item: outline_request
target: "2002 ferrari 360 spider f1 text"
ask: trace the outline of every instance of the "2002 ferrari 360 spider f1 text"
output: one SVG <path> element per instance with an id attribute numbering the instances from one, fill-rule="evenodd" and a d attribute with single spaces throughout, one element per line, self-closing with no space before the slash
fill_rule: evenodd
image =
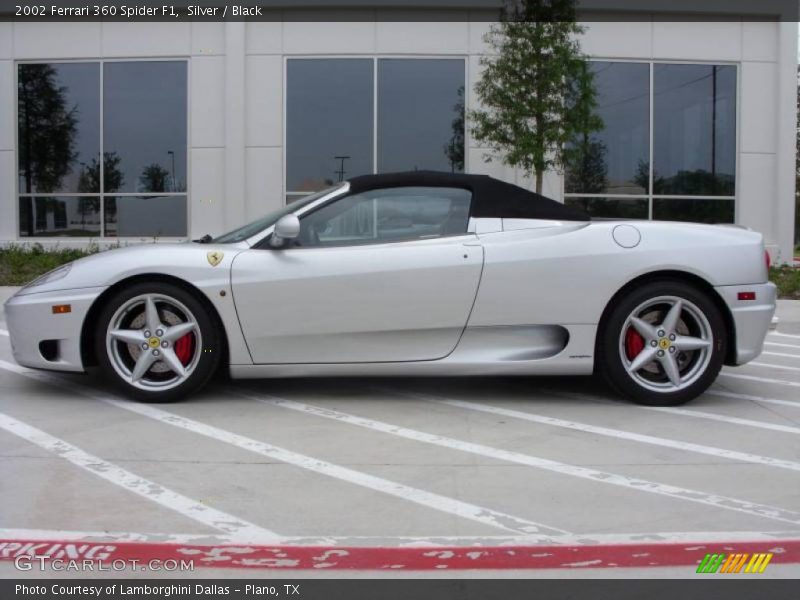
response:
<path id="1" fill-rule="evenodd" d="M 27 367 L 79 372 L 95 365 L 128 392 L 145 401 L 170 401 L 201 388 L 222 364 L 234 378 L 357 375 L 537 375 L 602 373 L 617 391 L 645 405 L 676 405 L 699 395 L 713 382 L 723 364 L 742 365 L 760 354 L 775 308 L 776 289 L 769 281 L 762 235 L 739 227 L 666 222 L 595 220 L 558 202 L 485 176 L 415 172 L 357 177 L 305 198 L 244 227 L 203 243 L 145 244 L 96 254 L 51 271 L 19 291 L 4 305 L 15 359 Z"/>

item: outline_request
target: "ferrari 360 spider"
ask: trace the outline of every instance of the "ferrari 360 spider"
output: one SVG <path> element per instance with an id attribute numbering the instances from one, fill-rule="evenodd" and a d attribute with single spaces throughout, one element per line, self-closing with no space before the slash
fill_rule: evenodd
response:
<path id="1" fill-rule="evenodd" d="M 413 172 L 357 177 L 301 199 L 265 217 L 219 237 L 174 244 L 142 244 L 99 253 L 53 270 L 20 290 L 5 306 L 14 357 L 22 366 L 80 372 L 95 366 L 131 395 L 152 402 L 175 400 L 199 389 L 223 366 L 233 378 L 435 375 L 603 375 L 618 393 L 648 405 L 679 405 L 705 391 L 724 365 L 742 365 L 759 355 L 775 309 L 776 289 L 768 280 L 768 262 L 761 234 L 740 227 L 669 222 L 592 219 L 569 206 L 486 176 Z"/>

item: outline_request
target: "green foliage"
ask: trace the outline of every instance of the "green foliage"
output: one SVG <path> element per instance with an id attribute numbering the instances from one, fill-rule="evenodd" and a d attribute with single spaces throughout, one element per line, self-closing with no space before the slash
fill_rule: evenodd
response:
<path id="1" fill-rule="evenodd" d="M 119 167 L 121 159 L 116 152 L 104 152 L 104 163 L 103 184 L 105 193 L 115 192 L 121 188 L 124 181 L 124 175 Z M 78 191 L 87 193 L 100 191 L 100 166 L 97 158 L 93 158 L 89 164 L 83 164 L 79 177 L 78 186 Z"/>
<path id="2" fill-rule="evenodd" d="M 57 247 L 46 249 L 41 244 L 35 244 L 31 246 L 14 245 L 0 249 L 0 285 L 24 285 L 39 276 L 59 266 L 100 251 L 96 245 L 91 245 L 85 249 L 61 248 Z"/>
<path id="3" fill-rule="evenodd" d="M 505 164 L 523 169 L 527 175 L 536 175 L 536 191 L 541 193 L 543 173 L 549 169 L 560 169 L 579 157 L 580 146 L 572 143 L 602 128 L 602 120 L 594 113 L 597 103 L 592 74 L 576 38 L 584 29 L 575 22 L 575 0 L 526 0 L 522 2 L 507 2 L 499 22 L 484 37 L 492 51 L 481 59 L 484 74 L 474 89 L 484 109 L 470 111 L 473 136 L 484 145 L 500 155 Z"/>
<path id="4" fill-rule="evenodd" d="M 142 190 L 150 192 L 165 192 L 169 190 L 170 174 L 167 170 L 157 163 L 151 163 L 144 168 L 139 178 Z"/>
<path id="5" fill-rule="evenodd" d="M 800 268 L 796 268 L 788 265 L 783 265 L 770 268 L 770 279 L 778 288 L 778 292 L 779 298 L 783 299 L 800 300 Z"/>
<path id="6" fill-rule="evenodd" d="M 66 88 L 57 86 L 56 72 L 50 64 L 27 65 L 18 72 L 18 116 L 20 171 L 24 183 L 19 191 L 30 193 L 34 191 L 45 192 L 57 191 L 63 178 L 70 170 L 75 157 L 75 139 L 77 119 L 77 107 L 67 107 Z"/>
<path id="7" fill-rule="evenodd" d="M 448 142 L 444 147 L 444 152 L 450 163 L 452 172 L 461 172 L 464 168 L 465 124 L 464 85 L 458 88 L 458 101 L 453 107 L 456 117 L 451 121 L 452 136 Z"/>

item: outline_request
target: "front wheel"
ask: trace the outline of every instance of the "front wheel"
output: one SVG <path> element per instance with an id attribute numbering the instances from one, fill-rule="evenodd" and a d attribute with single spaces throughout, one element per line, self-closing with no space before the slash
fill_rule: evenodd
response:
<path id="1" fill-rule="evenodd" d="M 107 302 L 99 315 L 95 343 L 96 356 L 104 375 L 125 392 L 145 402 L 167 402 L 177 400 L 201 388 L 215 372 L 220 360 L 220 334 L 203 304 L 193 295 L 180 287 L 166 283 L 139 283 L 120 291 Z"/>
<path id="2" fill-rule="evenodd" d="M 601 327 L 599 345 L 599 365 L 605 378 L 619 392 L 639 403 L 652 406 L 675 406 L 689 401 L 704 392 L 716 378 L 722 366 L 726 347 L 726 332 L 724 322 L 719 310 L 707 294 L 683 282 L 666 280 L 646 284 L 623 297 L 613 309 Z"/>

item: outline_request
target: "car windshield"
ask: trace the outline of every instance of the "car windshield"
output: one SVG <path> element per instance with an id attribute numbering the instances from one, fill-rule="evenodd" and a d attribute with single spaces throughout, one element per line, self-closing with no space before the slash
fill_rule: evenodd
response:
<path id="1" fill-rule="evenodd" d="M 302 198 L 266 215 L 259 219 L 218 237 L 213 239 L 211 243 L 237 243 L 255 235 L 267 228 L 273 225 L 282 217 L 295 211 L 336 190 L 339 186 L 334 186 Z"/>

